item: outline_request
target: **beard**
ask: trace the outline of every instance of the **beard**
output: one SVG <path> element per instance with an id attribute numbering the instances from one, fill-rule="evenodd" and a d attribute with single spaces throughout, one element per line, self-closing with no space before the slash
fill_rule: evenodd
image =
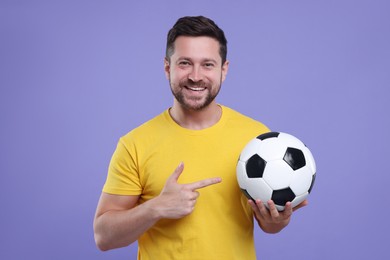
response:
<path id="1" fill-rule="evenodd" d="M 186 79 L 179 81 L 177 86 L 173 85 L 170 79 L 169 82 L 172 93 L 177 101 L 185 108 L 189 110 L 195 111 L 199 111 L 204 109 L 210 105 L 215 99 L 219 92 L 221 88 L 221 82 L 217 85 L 213 86 L 212 84 L 204 82 L 205 81 L 194 82 L 191 80 Z M 206 88 L 205 90 L 201 90 L 206 92 L 206 96 L 196 97 L 198 96 L 187 96 L 182 92 L 186 89 L 186 85 L 187 87 L 202 88 Z"/>

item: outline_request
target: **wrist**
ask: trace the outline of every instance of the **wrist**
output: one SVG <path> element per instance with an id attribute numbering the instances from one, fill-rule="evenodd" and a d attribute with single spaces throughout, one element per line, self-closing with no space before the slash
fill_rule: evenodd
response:
<path id="1" fill-rule="evenodd" d="M 156 197 L 140 205 L 141 206 L 142 206 L 146 209 L 148 214 L 147 215 L 151 217 L 151 219 L 155 221 L 156 222 L 161 219 L 163 218 L 163 213 L 162 215 L 161 211 L 158 206 L 159 205 L 158 198 L 159 197 Z"/>

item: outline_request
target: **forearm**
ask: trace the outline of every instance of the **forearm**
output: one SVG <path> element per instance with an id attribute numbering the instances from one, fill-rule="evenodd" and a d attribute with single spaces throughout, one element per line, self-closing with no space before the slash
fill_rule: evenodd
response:
<path id="1" fill-rule="evenodd" d="M 114 210 L 108 211 L 96 218 L 94 225 L 96 243 L 99 248 L 104 251 L 129 245 L 137 240 L 140 236 L 157 222 L 160 218 L 150 205 L 147 202 L 128 210 Z"/>

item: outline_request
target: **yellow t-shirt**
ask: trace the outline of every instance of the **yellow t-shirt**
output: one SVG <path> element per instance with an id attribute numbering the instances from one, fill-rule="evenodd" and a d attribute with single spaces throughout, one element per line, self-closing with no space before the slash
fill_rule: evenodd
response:
<path id="1" fill-rule="evenodd" d="M 250 140 L 258 135 L 269 131 L 266 126 L 229 108 L 222 106 L 222 116 L 218 123 L 209 128 L 201 130 L 191 130 L 183 128 L 173 121 L 167 110 L 153 119 L 133 130 L 121 138 L 113 155 L 109 168 L 107 180 L 102 191 L 107 193 L 122 195 L 140 195 L 139 204 L 158 196 L 164 186 L 167 179 L 173 172 L 180 162 L 184 162 L 184 170 L 179 179 L 178 183 L 189 183 L 212 177 L 222 177 L 221 183 L 198 190 L 200 194 L 193 212 L 189 215 L 177 220 L 164 219 L 159 221 L 138 239 L 139 248 L 138 255 L 139 259 L 163 260 L 168 259 L 193 260 L 197 259 L 202 260 L 256 259 L 253 235 L 253 213 L 239 188 L 236 177 L 236 164 L 240 153 L 243 148 Z"/>

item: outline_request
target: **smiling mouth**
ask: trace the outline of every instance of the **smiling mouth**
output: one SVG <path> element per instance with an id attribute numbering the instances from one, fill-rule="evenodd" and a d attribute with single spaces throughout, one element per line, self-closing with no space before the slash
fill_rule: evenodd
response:
<path id="1" fill-rule="evenodd" d="M 206 87 L 191 87 L 185 86 L 186 89 L 188 89 L 192 91 L 202 91 L 206 89 Z"/>

